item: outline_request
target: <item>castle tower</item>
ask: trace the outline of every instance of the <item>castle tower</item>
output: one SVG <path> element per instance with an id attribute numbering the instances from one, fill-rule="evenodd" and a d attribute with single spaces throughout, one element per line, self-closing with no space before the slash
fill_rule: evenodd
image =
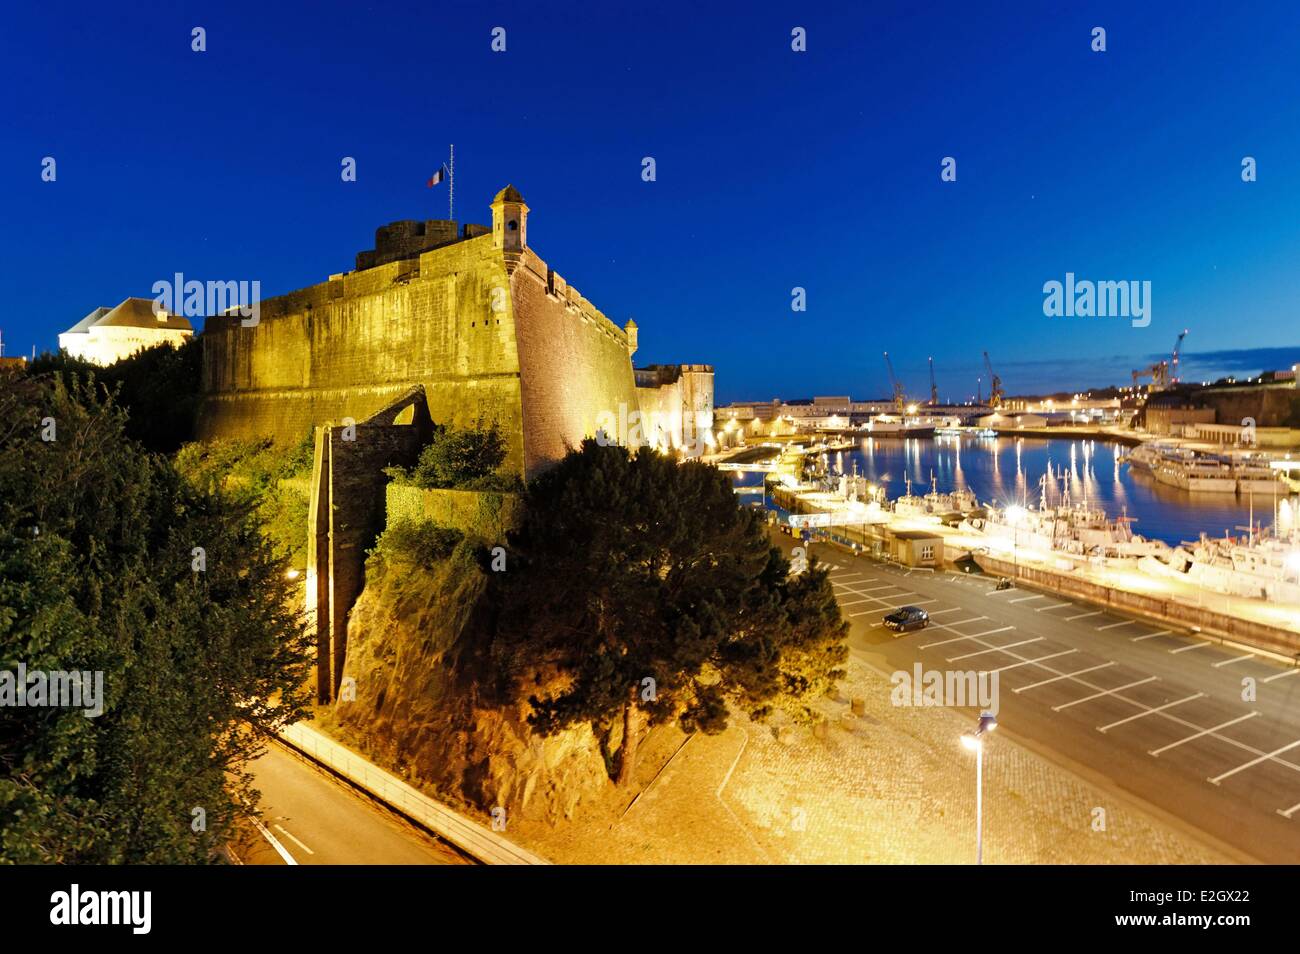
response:
<path id="1" fill-rule="evenodd" d="M 529 209 L 518 190 L 511 185 L 507 185 L 495 197 L 491 205 L 492 215 L 492 229 L 495 248 L 508 252 L 521 252 L 526 246 L 526 220 Z"/>
<path id="2" fill-rule="evenodd" d="M 634 355 L 638 348 L 638 328 L 634 320 L 629 319 L 624 328 L 626 336 L 629 358 Z"/>

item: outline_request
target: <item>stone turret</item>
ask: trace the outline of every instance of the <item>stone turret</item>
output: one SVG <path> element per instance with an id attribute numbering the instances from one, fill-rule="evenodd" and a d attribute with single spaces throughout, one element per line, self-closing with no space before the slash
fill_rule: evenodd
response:
<path id="1" fill-rule="evenodd" d="M 512 185 L 507 185 L 495 197 L 491 205 L 492 215 L 492 230 L 495 248 L 508 252 L 521 252 L 526 246 L 526 222 L 529 209 L 518 190 Z"/>
<path id="2" fill-rule="evenodd" d="M 629 358 L 634 355 L 638 348 L 638 328 L 633 319 L 629 319 L 624 327 L 626 335 Z"/>

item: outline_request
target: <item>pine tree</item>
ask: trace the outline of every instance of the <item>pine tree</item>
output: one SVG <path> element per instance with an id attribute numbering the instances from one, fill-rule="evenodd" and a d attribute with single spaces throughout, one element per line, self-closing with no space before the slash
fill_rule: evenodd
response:
<path id="1" fill-rule="evenodd" d="M 547 734 L 585 721 L 598 728 L 622 723 L 619 784 L 631 782 L 638 740 L 648 726 L 676 721 L 685 731 L 720 732 L 726 728 L 729 708 L 735 706 L 762 720 L 779 708 L 806 720 L 811 704 L 843 676 L 846 631 L 825 571 L 818 567 L 791 579 L 788 563 L 766 537 L 760 515 L 739 506 L 727 478 L 715 468 L 698 462 L 681 463 L 648 449 L 636 454 L 590 440 L 528 486 L 523 522 L 510 541 L 512 563 L 500 582 L 503 610 L 497 625 L 496 651 L 503 673 L 518 686 L 539 681 L 546 688 L 530 697 L 532 725 Z"/>

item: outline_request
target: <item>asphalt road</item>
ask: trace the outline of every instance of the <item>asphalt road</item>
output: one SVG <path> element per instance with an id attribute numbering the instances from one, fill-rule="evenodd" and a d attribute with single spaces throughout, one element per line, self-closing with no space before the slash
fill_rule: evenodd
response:
<path id="1" fill-rule="evenodd" d="M 904 569 L 848 554 L 824 544 L 813 544 L 809 552 L 829 566 L 841 608 L 851 625 L 850 646 L 855 655 L 885 671 L 908 670 L 919 661 L 925 670 L 998 672 L 999 687 L 998 729 L 1094 781 L 1118 790 L 1201 833 L 1242 860 L 1300 863 L 1300 669 L 1176 629 L 1136 620 L 1084 602 L 1025 588 L 997 591 L 989 577 Z M 898 636 L 881 626 L 881 617 L 902 605 L 921 605 L 933 617 L 928 628 Z M 1254 701 L 1242 700 L 1247 678 L 1253 681 Z M 788 536 L 776 536 L 787 552 L 795 541 Z"/>
<path id="2" fill-rule="evenodd" d="M 256 786 L 261 793 L 262 825 L 296 863 L 304 865 L 435 865 L 468 863 L 463 856 L 292 752 L 275 743 L 251 766 Z M 288 864 L 263 836 L 243 852 L 242 859 L 247 864 Z"/>

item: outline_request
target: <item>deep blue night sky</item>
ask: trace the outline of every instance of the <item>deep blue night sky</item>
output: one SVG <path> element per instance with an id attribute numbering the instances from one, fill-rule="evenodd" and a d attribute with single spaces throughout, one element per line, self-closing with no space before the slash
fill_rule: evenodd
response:
<path id="1" fill-rule="evenodd" d="M 633 315 L 642 329 L 638 362 L 713 362 L 720 402 L 831 393 L 886 395 L 885 348 L 913 393 L 925 391 L 926 355 L 934 354 L 944 398 L 970 397 L 986 347 L 1011 393 L 1126 382 L 1130 368 L 1168 350 L 1186 326 L 1186 377 L 1248 372 L 1300 359 L 1300 6 L 1290 1 L 1258 4 L 1005 3 L 737 4 L 304 4 L 295 12 L 261 4 L 20 4 L 0 14 L 0 72 L 4 93 L 0 183 L 1 328 L 10 354 L 55 347 L 55 336 L 97 305 L 111 305 L 179 271 L 194 279 L 259 279 L 266 297 L 348 270 L 379 224 L 401 218 L 446 217 L 446 189 L 423 186 L 455 142 L 457 218 L 488 223 L 492 193 L 511 181 L 530 203 L 529 244 L 619 325 Z M 1152 281 L 1152 324 L 1139 330 L 1123 319 L 1044 317 L 1042 284 L 1070 271 L 1085 279 Z M 791 27 L 807 27 L 808 53 L 790 51 Z M 940 182 L 941 157 L 957 158 L 958 181 Z M 791 287 L 807 288 L 808 312 L 790 311 Z M 357 158 L 358 182 L 340 181 L 342 157 Z M 1258 159 L 1258 182 L 1241 182 L 1242 157 Z M 658 182 L 641 182 L 641 157 L 657 159 Z M 206 28 L 208 52 L 191 52 L 191 27 Z M 1106 27 L 1108 52 L 1091 52 L 1092 27 Z M 490 51 L 492 27 L 507 28 L 507 52 Z M 58 181 L 41 182 L 42 157 L 57 159 Z"/>

